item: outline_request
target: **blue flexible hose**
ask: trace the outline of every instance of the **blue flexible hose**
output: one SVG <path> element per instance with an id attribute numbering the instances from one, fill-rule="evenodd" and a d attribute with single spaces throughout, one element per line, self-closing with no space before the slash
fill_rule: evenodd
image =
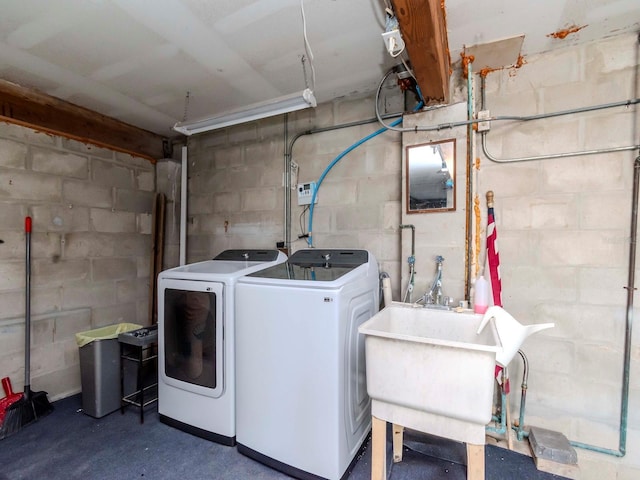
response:
<path id="1" fill-rule="evenodd" d="M 308 234 L 307 242 L 309 247 L 313 247 L 313 228 L 312 230 L 314 209 L 317 193 L 324 179 L 331 169 L 345 156 L 359 146 L 371 139 L 383 133 L 389 129 L 387 127 L 383 127 L 378 130 L 366 136 L 350 146 L 338 155 L 324 170 L 316 183 L 316 188 L 312 196 L 309 211 Z M 398 118 L 388 126 L 392 127 L 396 126 L 402 122 L 402 118 Z M 419 102 L 414 111 L 422 108 L 423 102 Z"/>
<path id="2" fill-rule="evenodd" d="M 309 210 L 309 215 L 308 230 L 309 234 L 307 242 L 311 248 L 313 245 L 312 228 L 313 220 L 314 206 L 316 199 L 317 193 L 323 181 L 331 169 L 345 156 L 359 146 L 389 129 L 387 127 L 383 127 L 366 136 L 350 146 L 338 155 L 325 169 L 322 173 L 317 182 L 315 191 L 313 193 Z M 402 118 L 400 118 L 391 123 L 391 126 L 395 126 L 402 122 Z"/>

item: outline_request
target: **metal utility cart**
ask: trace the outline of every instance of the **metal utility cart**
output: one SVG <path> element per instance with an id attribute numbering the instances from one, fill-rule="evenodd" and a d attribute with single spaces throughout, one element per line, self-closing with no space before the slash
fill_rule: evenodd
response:
<path id="1" fill-rule="evenodd" d="M 118 336 L 120 345 L 121 367 L 120 373 L 121 409 L 122 415 L 126 406 L 131 405 L 138 407 L 140 411 L 140 422 L 144 424 L 144 408 L 158 401 L 157 386 L 157 368 L 158 348 L 157 344 L 158 338 L 157 325 L 123 333 Z M 125 395 L 124 385 L 125 369 L 125 362 L 133 362 L 137 367 L 136 391 Z M 153 373 L 153 380 L 149 381 L 150 373 Z"/>

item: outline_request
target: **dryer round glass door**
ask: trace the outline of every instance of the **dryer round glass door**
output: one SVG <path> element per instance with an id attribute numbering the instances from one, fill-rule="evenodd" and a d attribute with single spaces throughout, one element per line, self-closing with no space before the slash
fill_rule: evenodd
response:
<path id="1" fill-rule="evenodd" d="M 224 358 L 223 351 L 223 284 L 215 282 L 188 281 L 165 279 L 159 283 L 159 319 L 160 365 L 161 381 L 179 388 L 218 398 L 224 392 L 223 365 Z"/>

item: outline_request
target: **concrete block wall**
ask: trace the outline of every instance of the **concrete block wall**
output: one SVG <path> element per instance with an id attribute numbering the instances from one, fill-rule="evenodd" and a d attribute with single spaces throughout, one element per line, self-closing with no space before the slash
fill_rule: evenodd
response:
<path id="1" fill-rule="evenodd" d="M 33 390 L 46 390 L 51 401 L 79 392 L 81 388 L 76 333 L 121 322 L 147 324 L 151 219 L 151 209 L 155 186 L 155 167 L 149 161 L 10 124 L 0 122 L 0 239 L 5 240 L 0 249 L 0 376 L 10 376 L 15 391 L 22 391 L 24 379 L 25 254 L 24 222 L 27 215 L 34 219 L 31 246 L 32 271 L 31 284 L 32 345 L 31 350 L 31 385 Z"/>
<path id="2" fill-rule="evenodd" d="M 483 227 L 486 223 L 486 190 L 493 190 L 500 251 L 504 307 L 523 323 L 555 322 L 556 328 L 533 336 L 522 348 L 530 362 L 525 423 L 560 431 L 572 440 L 614 450 L 618 448 L 632 196 L 633 163 L 639 151 L 632 151 L 534 161 L 508 163 L 510 158 L 634 145 L 640 140 L 640 115 L 638 107 L 625 107 L 529 122 L 493 123 L 486 139 L 489 153 L 506 163 L 492 162 L 482 153 L 478 136 L 477 153 L 480 164 L 477 189 L 482 201 Z M 581 47 L 569 47 L 528 58 L 520 69 L 489 73 L 486 84 L 487 107 L 493 115 L 525 115 L 547 113 L 640 97 L 637 83 L 639 48 L 636 34 L 617 37 Z M 583 480 L 607 478 L 627 479 L 640 477 L 640 418 L 636 413 L 640 408 L 638 333 L 633 336 L 627 453 L 622 459 L 577 448 Z M 521 362 L 517 358 L 512 365 L 512 412 L 518 412 Z M 631 313 L 637 318 L 638 306 Z"/>
<path id="3" fill-rule="evenodd" d="M 263 121 L 202 135 L 189 140 L 188 147 L 187 263 L 213 258 L 221 251 L 232 248 L 276 248 L 276 242 L 283 240 L 283 205 L 284 195 L 282 185 L 283 173 L 283 125 L 276 120 L 270 119 Z"/>
<path id="4" fill-rule="evenodd" d="M 277 242 L 284 240 L 284 125 L 282 116 L 205 134 L 189 139 L 188 234 L 187 258 L 189 262 L 210 258 L 226 248 L 275 248 Z M 401 169 L 400 134 L 389 131 L 374 138 L 344 157 L 327 175 L 319 190 L 313 221 L 315 247 L 341 247 L 370 249 L 376 257 L 382 269 L 399 276 L 399 239 L 398 232 L 401 182 L 398 173 Z M 298 166 L 295 183 L 317 181 L 324 170 L 343 150 L 381 127 L 376 122 L 358 126 L 302 136 L 293 144 L 292 159 Z M 340 100 L 288 115 L 288 139 L 308 130 L 374 118 L 373 97 L 367 96 Z M 308 231 L 308 215 L 297 203 L 297 193 L 292 189 L 291 196 L 292 251 L 307 247 L 306 240 L 297 238 Z M 401 103 L 386 101 L 387 105 L 401 109 Z"/>

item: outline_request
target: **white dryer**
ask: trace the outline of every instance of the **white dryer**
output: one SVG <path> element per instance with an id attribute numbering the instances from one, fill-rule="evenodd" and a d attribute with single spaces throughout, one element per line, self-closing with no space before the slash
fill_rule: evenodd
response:
<path id="1" fill-rule="evenodd" d="M 306 249 L 295 252 L 285 263 L 242 277 L 236 285 L 237 444 L 241 453 L 297 478 L 338 480 L 348 475 L 370 430 L 370 403 L 366 387 L 364 337 L 358 333 L 358 326 L 376 313 L 379 305 L 379 289 L 378 266 L 372 254 L 364 250 L 324 249 Z"/>
<path id="2" fill-rule="evenodd" d="M 158 404 L 159 417 L 162 422 L 193 434 L 227 445 L 235 445 L 236 430 L 235 421 L 235 355 L 234 351 L 235 289 L 237 279 L 244 275 L 284 262 L 287 256 L 277 250 L 227 250 L 210 260 L 178 267 L 161 272 L 158 278 Z"/>

